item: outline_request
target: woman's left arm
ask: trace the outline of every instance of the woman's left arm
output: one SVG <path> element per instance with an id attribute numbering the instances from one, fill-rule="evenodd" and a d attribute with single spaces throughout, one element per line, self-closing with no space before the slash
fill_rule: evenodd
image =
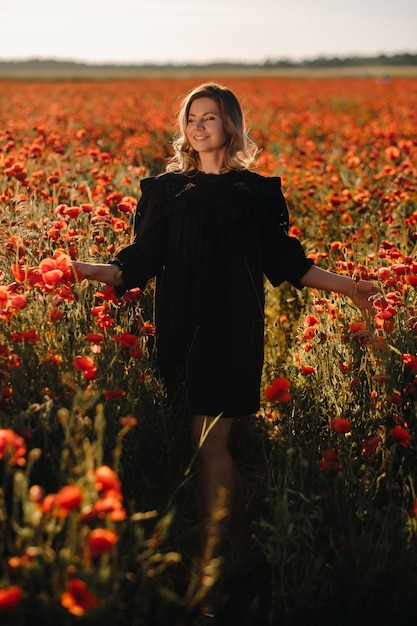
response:
<path id="1" fill-rule="evenodd" d="M 354 281 L 354 279 L 322 269 L 316 266 L 312 266 L 300 279 L 300 285 L 337 293 L 349 296 L 355 304 L 361 311 L 365 315 L 370 312 L 373 308 L 371 297 L 379 291 L 372 282 L 365 280 Z"/>

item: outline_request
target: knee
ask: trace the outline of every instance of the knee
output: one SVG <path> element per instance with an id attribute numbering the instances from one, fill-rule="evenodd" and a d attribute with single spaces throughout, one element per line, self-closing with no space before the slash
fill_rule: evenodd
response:
<path id="1" fill-rule="evenodd" d="M 193 426 L 191 430 L 191 444 L 194 451 L 197 452 L 200 457 L 208 459 L 220 456 L 228 452 L 228 444 L 229 434 L 222 426 L 218 427 L 216 423 L 211 429 L 207 430 L 206 426 L 197 421 Z"/>

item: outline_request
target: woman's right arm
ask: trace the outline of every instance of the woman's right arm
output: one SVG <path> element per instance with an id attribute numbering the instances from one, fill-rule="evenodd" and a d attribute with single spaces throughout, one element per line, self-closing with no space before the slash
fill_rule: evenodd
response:
<path id="1" fill-rule="evenodd" d="M 122 273 L 119 266 L 115 264 L 99 264 L 77 261 L 73 261 L 72 264 L 77 275 L 82 278 L 99 281 L 114 286 L 123 286 L 123 280 Z"/>

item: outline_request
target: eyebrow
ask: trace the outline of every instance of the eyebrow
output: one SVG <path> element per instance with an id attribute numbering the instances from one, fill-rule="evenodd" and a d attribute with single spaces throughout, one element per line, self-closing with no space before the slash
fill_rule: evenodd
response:
<path id="1" fill-rule="evenodd" d="M 219 113 L 215 111 L 208 111 L 202 114 L 203 116 L 206 115 L 210 114 L 214 115 L 218 115 Z M 197 115 L 190 112 L 189 111 L 188 116 L 190 116 L 197 117 L 195 116 Z"/>

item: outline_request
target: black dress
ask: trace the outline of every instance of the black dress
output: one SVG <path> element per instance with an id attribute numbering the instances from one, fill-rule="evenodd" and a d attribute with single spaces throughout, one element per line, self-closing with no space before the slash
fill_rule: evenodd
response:
<path id="1" fill-rule="evenodd" d="M 136 210 L 133 243 L 121 250 L 111 262 L 119 264 L 123 272 L 124 288 L 144 287 L 151 277 L 156 276 L 155 306 L 156 340 L 158 364 L 171 401 L 185 400 L 193 414 L 227 417 L 252 414 L 259 409 L 264 340 L 264 274 L 275 287 L 286 280 L 299 287 L 298 281 L 312 265 L 298 240 L 287 235 L 289 217 L 279 178 L 262 176 L 246 170 L 217 175 L 201 173 L 191 176 L 169 173 L 141 181 L 142 194 Z"/>

